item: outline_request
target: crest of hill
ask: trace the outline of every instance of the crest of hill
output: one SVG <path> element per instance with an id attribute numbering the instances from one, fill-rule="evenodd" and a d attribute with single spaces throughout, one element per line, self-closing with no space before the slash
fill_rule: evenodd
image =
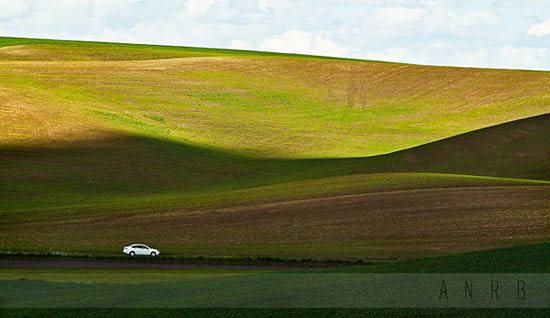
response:
<path id="1" fill-rule="evenodd" d="M 0 38 L 0 144 L 18 146 L 28 144 L 59 144 L 127 135 L 168 139 L 176 143 L 185 143 L 263 158 L 343 158 L 379 155 L 409 148 L 486 127 L 550 112 L 548 86 L 550 72 L 475 69 L 380 63 L 277 53 L 130 44 L 11 38 Z"/>
<path id="2" fill-rule="evenodd" d="M 261 56 L 326 59 L 333 60 L 366 61 L 358 59 L 308 55 L 304 54 L 284 53 L 231 49 L 208 48 L 162 45 L 156 45 L 89 41 L 45 39 L 33 38 L 0 37 L 0 60 L 45 61 L 112 61 L 166 59 L 175 58 L 234 55 L 247 56 Z M 368 60 L 368 62 L 393 63 L 389 62 Z"/>
<path id="3" fill-rule="evenodd" d="M 368 171 L 432 172 L 519 178 L 528 179 L 550 180 L 550 113 L 514 121 L 482 129 L 386 155 L 367 158 L 365 163 Z"/>

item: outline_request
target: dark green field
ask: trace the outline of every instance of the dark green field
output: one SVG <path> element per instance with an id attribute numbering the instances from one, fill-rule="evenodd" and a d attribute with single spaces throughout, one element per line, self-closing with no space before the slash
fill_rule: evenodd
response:
<path id="1" fill-rule="evenodd" d="M 75 314 L 92 317 L 104 316 L 125 317 L 130 316 L 149 317 L 161 314 L 166 316 L 199 315 L 222 317 L 267 315 L 272 316 L 303 316 L 307 317 L 330 316 L 374 316 L 403 317 L 411 314 L 423 317 L 510 317 L 527 315 L 531 317 L 541 317 L 549 313 L 547 309 L 424 309 L 291 309 L 239 309 L 235 308 L 187 309 L 176 308 L 192 306 L 193 302 L 204 304 L 204 300 L 221 293 L 226 295 L 223 301 L 212 298 L 213 304 L 233 304 L 241 302 L 246 307 L 262 304 L 284 303 L 293 307 L 292 303 L 285 299 L 286 292 L 272 293 L 277 284 L 288 285 L 288 278 L 294 275 L 298 282 L 307 278 L 308 285 L 295 286 L 299 296 L 318 294 L 312 290 L 320 285 L 331 295 L 335 292 L 334 288 L 347 288 L 339 293 L 344 297 L 349 297 L 351 289 L 359 296 L 363 293 L 357 283 L 362 281 L 359 273 L 543 273 L 549 273 L 550 266 L 549 243 L 523 246 L 379 265 L 293 271 L 269 270 L 233 270 L 229 269 L 209 270 L 86 270 L 0 269 L 0 298 L 3 307 L 37 307 L 33 309 L 0 309 L 6 317 L 70 316 Z M 98 307 L 144 307 L 144 309 L 62 309 L 54 309 L 61 307 L 84 307 L 89 308 Z M 329 300 L 343 304 L 359 304 L 361 297 L 357 297 L 356 303 L 348 298 Z M 235 286 L 255 292 L 247 295 L 232 291 Z M 327 285 L 335 276 L 340 283 L 335 285 Z M 265 281 L 271 281 L 270 288 L 261 287 Z M 166 306 L 175 308 L 160 310 L 153 308 Z M 344 283 L 347 279 L 351 279 L 348 286 Z M 276 278 L 280 282 L 272 281 L 270 277 Z M 393 281 L 398 289 L 399 282 Z M 46 307 L 51 309 L 36 309 Z"/>

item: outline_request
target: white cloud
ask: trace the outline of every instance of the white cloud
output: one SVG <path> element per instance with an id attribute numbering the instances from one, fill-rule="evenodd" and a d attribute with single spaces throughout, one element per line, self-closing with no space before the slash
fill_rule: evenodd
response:
<path id="1" fill-rule="evenodd" d="M 224 1 L 222 0 L 188 0 L 186 3 L 187 12 L 193 15 L 203 14 L 204 13 L 208 12 L 213 5 Z"/>
<path id="2" fill-rule="evenodd" d="M 550 19 L 547 19 L 542 22 L 538 24 L 533 25 L 528 29 L 527 33 L 530 35 L 534 35 L 538 37 L 541 37 L 550 34 Z"/>
<path id="3" fill-rule="evenodd" d="M 409 23 L 417 21 L 428 11 L 426 9 L 416 8 L 407 8 L 399 6 L 400 7 L 387 7 L 376 9 L 375 16 L 378 21 L 387 24 L 394 24 Z"/>
<path id="4" fill-rule="evenodd" d="M 0 19 L 11 19 L 20 16 L 26 12 L 30 9 L 26 1 L 18 0 L 8 0 L 6 1 L 0 1 Z"/>
<path id="5" fill-rule="evenodd" d="M 505 46 L 500 48 L 496 51 L 495 58 L 497 62 L 501 67 L 512 68 L 516 68 L 537 69 L 539 65 L 550 65 L 550 48 L 517 47 Z"/>
<path id="6" fill-rule="evenodd" d="M 242 40 L 236 39 L 232 39 L 231 42 L 230 48 L 235 49 L 246 50 L 250 50 L 254 49 L 254 47 L 250 42 Z"/>
<path id="7" fill-rule="evenodd" d="M 373 60 L 387 61 L 400 62 L 405 62 L 414 60 L 410 53 L 404 48 L 389 48 L 382 51 L 374 52 L 376 51 L 370 52 L 366 52 L 368 53 L 364 56 L 368 59 Z"/>
<path id="8" fill-rule="evenodd" d="M 489 50 L 485 49 L 478 50 L 461 52 L 456 55 L 456 59 L 460 65 L 467 66 L 473 66 L 471 67 L 478 66 L 476 67 L 483 66 L 487 66 L 487 60 L 490 56 Z"/>
<path id="9" fill-rule="evenodd" d="M 258 0 L 258 6 L 260 10 L 269 12 L 277 3 L 281 3 L 279 1 L 273 0 Z"/>
<path id="10" fill-rule="evenodd" d="M 442 1 L 428 0 L 156 0 L 0 0 L 0 35 L 11 36 L 113 41 L 210 47 L 220 47 L 365 58 L 425 64 L 542 69 L 550 70 L 550 61 L 547 56 L 550 43 L 539 38 L 550 35 L 550 0 L 527 0 L 523 1 L 467 0 Z"/>
<path id="11" fill-rule="evenodd" d="M 263 11 L 266 12 L 282 13 L 283 12 L 288 11 L 295 8 L 299 6 L 299 3 L 294 1 L 269 0 L 258 0 L 258 8 Z"/>
<path id="12" fill-rule="evenodd" d="M 346 46 L 339 45 L 332 41 L 325 32 L 316 32 L 312 33 L 299 30 L 290 30 L 276 36 L 268 38 L 261 43 L 260 50 L 279 52 L 322 55 L 327 56 L 347 56 L 353 52 L 353 50 Z"/>
<path id="13" fill-rule="evenodd" d="M 460 26 L 466 27 L 478 25 L 495 25 L 500 21 L 499 17 L 495 13 L 488 11 L 478 11 L 472 12 L 455 18 Z"/>
<path id="14" fill-rule="evenodd" d="M 98 16 L 102 16 L 108 14 L 109 12 L 123 10 L 133 5 L 140 0 L 119 0 L 115 1 L 109 0 L 91 0 L 91 7 L 93 7 L 94 14 Z"/>

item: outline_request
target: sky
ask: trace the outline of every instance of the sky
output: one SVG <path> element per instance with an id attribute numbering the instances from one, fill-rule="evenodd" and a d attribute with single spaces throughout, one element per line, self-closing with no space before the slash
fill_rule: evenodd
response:
<path id="1" fill-rule="evenodd" d="M 446 1 L 424 0 L 318 0 L 293 1 L 289 0 L 28 0 L 0 0 L 0 35 L 9 36 L 123 42 L 259 50 L 369 59 L 435 65 L 550 70 L 550 0 L 450 0 Z"/>

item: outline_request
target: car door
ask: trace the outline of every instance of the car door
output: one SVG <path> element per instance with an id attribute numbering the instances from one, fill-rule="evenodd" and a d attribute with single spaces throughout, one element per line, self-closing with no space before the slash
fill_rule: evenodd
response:
<path id="1" fill-rule="evenodd" d="M 136 248 L 136 255 L 148 255 L 148 250 L 145 246 L 141 245 L 138 245 Z"/>

